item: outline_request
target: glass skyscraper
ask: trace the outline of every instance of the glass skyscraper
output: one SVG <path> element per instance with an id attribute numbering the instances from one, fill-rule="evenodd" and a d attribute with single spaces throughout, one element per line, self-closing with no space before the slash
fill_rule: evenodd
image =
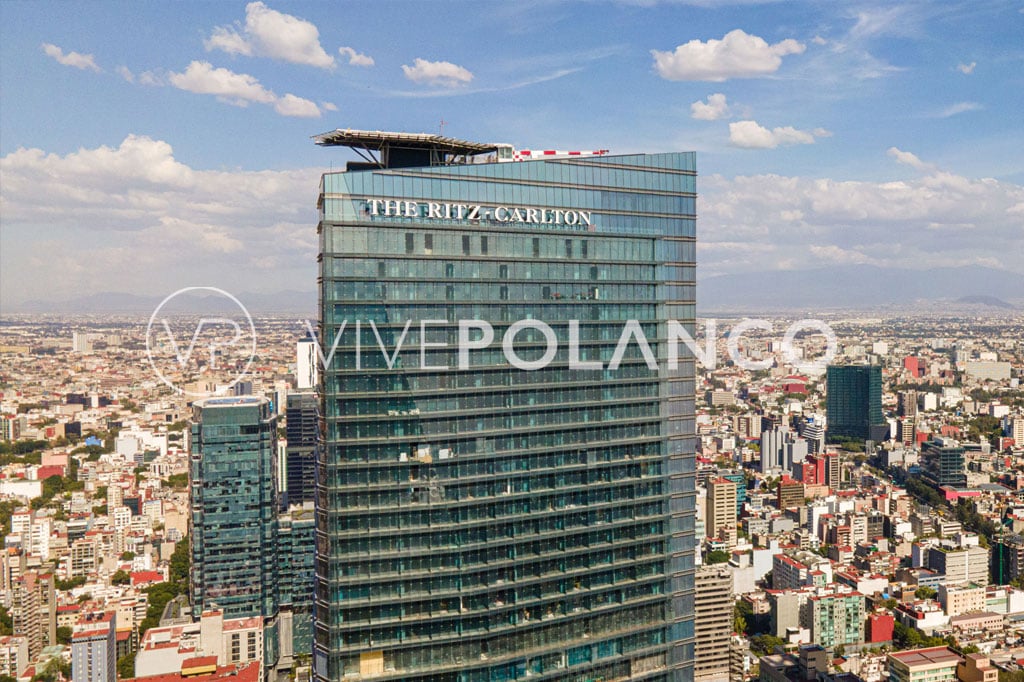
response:
<path id="1" fill-rule="evenodd" d="M 843 440 L 887 440 L 889 427 L 882 412 L 882 379 L 881 366 L 876 364 L 862 365 L 829 365 L 826 371 L 827 434 L 830 441 Z"/>
<path id="2" fill-rule="evenodd" d="M 286 494 L 282 496 L 282 506 L 312 502 L 314 497 L 315 463 L 314 451 L 318 443 L 319 433 L 318 402 L 314 391 L 289 392 L 286 399 Z"/>
<path id="3" fill-rule="evenodd" d="M 193 613 L 197 619 L 206 610 L 222 610 L 225 618 L 262 617 L 264 624 L 264 667 L 269 669 L 276 665 L 278 648 L 278 591 L 279 559 L 276 527 L 278 507 L 276 484 L 276 420 L 268 400 L 260 397 L 242 396 L 198 400 L 193 405 L 189 474 L 191 513 L 190 543 L 191 559 L 190 591 Z"/>
<path id="4" fill-rule="evenodd" d="M 382 154 L 322 177 L 319 200 L 321 343 L 327 364 L 319 387 L 325 442 L 317 460 L 314 672 L 318 679 L 435 680 L 691 680 L 693 675 L 695 449 L 693 356 L 681 343 L 678 367 L 669 361 L 670 319 L 693 333 L 695 314 L 695 154 L 689 153 L 583 156 L 503 163 L 503 149 L 432 136 L 337 131 L 316 140 Z M 494 154 L 490 162 L 473 163 L 481 154 Z"/>

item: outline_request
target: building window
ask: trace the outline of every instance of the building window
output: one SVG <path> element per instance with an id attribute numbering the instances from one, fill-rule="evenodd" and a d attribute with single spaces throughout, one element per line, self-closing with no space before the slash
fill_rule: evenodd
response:
<path id="1" fill-rule="evenodd" d="M 540 257 L 540 238 L 532 238 L 532 247 L 533 257 Z"/>
<path id="2" fill-rule="evenodd" d="M 405 249 L 407 254 L 411 254 L 414 250 L 414 233 L 406 233 L 405 238 Z"/>
<path id="3" fill-rule="evenodd" d="M 431 254 L 433 247 L 433 234 L 425 234 L 424 237 L 424 250 L 426 254 Z"/>
<path id="4" fill-rule="evenodd" d="M 481 246 L 481 254 L 485 255 L 488 254 L 488 236 L 481 236 L 480 240 Z"/>
<path id="5" fill-rule="evenodd" d="M 470 240 L 470 235 L 462 235 L 462 250 L 464 255 L 469 255 L 471 251 Z"/>
<path id="6" fill-rule="evenodd" d="M 571 239 L 565 239 L 565 254 L 566 258 L 573 258 L 573 245 Z"/>
<path id="7" fill-rule="evenodd" d="M 588 258 L 588 240 L 581 240 L 581 257 L 585 259 Z"/>

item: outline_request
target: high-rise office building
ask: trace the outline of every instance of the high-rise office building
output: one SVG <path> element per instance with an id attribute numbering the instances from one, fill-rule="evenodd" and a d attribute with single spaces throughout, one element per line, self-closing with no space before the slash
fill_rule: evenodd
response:
<path id="1" fill-rule="evenodd" d="M 277 530 L 279 558 L 279 596 L 281 620 L 280 626 L 282 647 L 280 667 L 286 667 L 286 658 L 308 657 L 312 651 L 312 616 L 314 597 L 315 520 L 313 502 L 290 505 L 288 511 L 279 516 Z"/>
<path id="2" fill-rule="evenodd" d="M 360 679 L 396 680 L 611 679 L 690 680 L 693 674 L 694 524 L 693 354 L 681 343 L 678 367 L 669 362 L 670 319 L 690 330 L 694 322 L 695 160 L 692 153 L 615 156 L 575 155 L 511 163 L 512 149 L 436 136 L 339 130 L 316 137 L 318 144 L 356 147 L 367 160 L 323 176 L 319 203 L 321 343 L 336 351 L 321 377 L 325 446 L 317 470 L 317 587 L 313 672 L 319 680 Z M 472 163 L 476 155 L 493 155 L 493 162 Z"/>
<path id="3" fill-rule="evenodd" d="M 889 428 L 882 411 L 882 381 L 881 366 L 876 364 L 863 365 L 830 365 L 827 369 L 826 379 L 827 433 L 830 441 L 843 440 L 865 440 L 882 441 L 887 439 Z"/>
<path id="4" fill-rule="evenodd" d="M 708 537 L 727 539 L 736 533 L 737 514 L 736 500 L 737 494 L 737 483 L 720 476 L 708 483 L 708 493 L 706 529 Z"/>
<path id="5" fill-rule="evenodd" d="M 313 502 L 315 490 L 315 457 L 319 434 L 319 402 L 315 392 L 288 393 L 286 405 L 286 490 L 282 502 L 283 506 Z"/>
<path id="6" fill-rule="evenodd" d="M 115 682 L 117 676 L 116 659 L 116 613 L 112 611 L 85 614 L 74 627 L 71 642 L 72 682 Z"/>
<path id="7" fill-rule="evenodd" d="M 864 643 L 865 611 L 865 596 L 857 592 L 837 592 L 811 596 L 801 609 L 801 624 L 810 630 L 812 641 L 829 649 L 839 646 L 858 645 Z"/>
<path id="8" fill-rule="evenodd" d="M 732 597 L 733 579 L 731 567 L 719 564 L 699 568 L 696 575 L 695 626 L 696 638 L 694 682 L 728 682 L 730 678 L 730 661 L 731 657 L 730 642 L 733 631 L 734 602 Z"/>
<path id="9" fill-rule="evenodd" d="M 1006 585 L 1024 575 L 1024 536 L 1017 534 L 1004 534 L 996 538 L 993 543 L 990 562 L 991 582 L 997 585 Z"/>
<path id="10" fill-rule="evenodd" d="M 199 400 L 193 403 L 190 467 L 191 503 L 190 542 L 191 560 L 190 593 L 193 615 L 197 619 L 206 611 L 222 611 L 225 618 L 260 617 L 264 623 L 264 667 L 269 669 L 276 664 L 278 647 L 278 553 L 277 532 L 276 420 L 270 401 L 261 397 L 243 396 Z"/>
<path id="11" fill-rule="evenodd" d="M 742 511 L 747 499 L 746 487 L 747 483 L 746 474 L 741 470 L 720 470 L 718 474 L 721 478 L 731 481 L 736 484 L 736 501 L 737 519 Z"/>
<path id="12" fill-rule="evenodd" d="M 950 487 L 963 489 L 967 487 L 967 479 L 965 453 L 965 449 L 955 441 L 939 439 L 934 441 L 929 441 L 924 445 L 922 455 L 923 473 L 925 478 L 936 487 Z"/>

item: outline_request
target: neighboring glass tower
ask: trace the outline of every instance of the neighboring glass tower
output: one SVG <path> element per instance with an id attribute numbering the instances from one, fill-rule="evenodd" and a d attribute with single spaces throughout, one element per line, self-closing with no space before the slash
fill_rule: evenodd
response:
<path id="1" fill-rule="evenodd" d="M 314 597 L 315 520 L 313 502 L 291 505 L 288 511 L 278 516 L 278 548 L 280 560 L 279 595 L 281 614 L 281 628 L 284 632 L 281 655 L 283 668 L 286 655 L 308 662 L 312 651 L 312 616 Z M 288 626 L 291 634 L 291 645 L 288 651 L 283 650 L 288 641 Z"/>
<path id="2" fill-rule="evenodd" d="M 695 317 L 695 155 L 691 153 L 615 156 L 579 156 L 506 164 L 510 149 L 434 136 L 340 130 L 317 137 L 318 144 L 354 146 L 368 161 L 323 176 L 319 198 L 321 343 L 330 365 L 320 374 L 325 443 L 317 462 L 317 589 L 314 622 L 314 672 L 320 680 L 352 679 L 445 681 L 645 679 L 692 680 L 694 644 L 694 368 L 692 354 L 681 343 L 679 368 L 668 368 L 668 320 L 678 320 L 692 335 Z M 620 364 L 612 360 L 628 320 L 635 320 L 650 346 L 651 368 L 636 337 L 627 336 Z M 528 321 L 511 343 L 519 368 L 502 348 L 510 324 Z M 558 351 L 546 359 L 547 340 L 541 321 L 552 328 Z M 462 324 L 465 369 L 459 369 L 460 319 Z M 488 324 L 495 334 L 489 346 L 480 328 Z M 578 337 L 578 353 L 568 351 L 570 336 Z M 472 163 L 481 154 L 494 154 L 489 163 Z"/>
<path id="3" fill-rule="evenodd" d="M 204 611 L 221 609 L 226 619 L 245 617 L 262 617 L 264 622 L 264 666 L 267 671 L 276 664 L 278 656 L 278 572 L 276 462 L 276 420 L 269 400 L 259 397 L 243 396 L 198 400 L 193 405 L 190 458 L 191 514 L 190 542 L 191 558 L 190 594 L 194 618 L 198 619 Z"/>
<path id="4" fill-rule="evenodd" d="M 317 446 L 319 435 L 318 399 L 314 391 L 288 393 L 286 400 L 286 493 L 283 497 L 282 507 L 314 501 L 315 463 L 315 450 Z"/>
<path id="5" fill-rule="evenodd" d="M 859 441 L 868 440 L 881 441 L 887 439 L 889 427 L 882 412 L 882 379 L 881 366 L 876 364 L 863 365 L 831 365 L 827 367 L 826 383 L 827 433 L 830 441 L 855 440 Z"/>

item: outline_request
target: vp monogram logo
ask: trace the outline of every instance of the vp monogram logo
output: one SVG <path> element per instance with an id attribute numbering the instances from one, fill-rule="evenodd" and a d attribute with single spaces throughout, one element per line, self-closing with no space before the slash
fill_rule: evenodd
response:
<path id="1" fill-rule="evenodd" d="M 146 338 L 146 350 L 148 361 L 159 379 L 178 393 L 196 397 L 224 394 L 246 376 L 255 356 L 256 344 L 255 328 L 250 314 L 243 304 L 230 293 L 215 287 L 186 287 L 167 296 L 155 309 L 147 325 Z M 229 313 L 200 318 L 195 322 L 199 304 L 204 308 L 227 307 Z M 179 343 L 174 331 L 183 328 L 188 329 L 191 324 L 195 325 L 190 338 Z M 196 298 L 195 293 L 209 292 L 202 298 Z"/>

